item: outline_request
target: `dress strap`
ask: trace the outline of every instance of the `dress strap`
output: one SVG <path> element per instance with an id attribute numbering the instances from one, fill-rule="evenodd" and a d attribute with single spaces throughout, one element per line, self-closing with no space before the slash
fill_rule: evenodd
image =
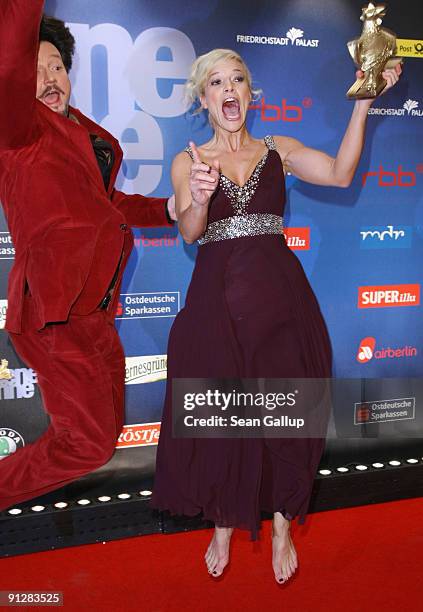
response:
<path id="1" fill-rule="evenodd" d="M 264 141 L 269 150 L 276 150 L 276 145 L 274 141 L 274 139 L 272 135 L 268 135 L 264 137 Z"/>
<path id="2" fill-rule="evenodd" d="M 189 146 L 187 146 L 184 150 L 184 152 L 188 153 L 192 160 L 194 161 L 194 158 L 192 148 Z"/>

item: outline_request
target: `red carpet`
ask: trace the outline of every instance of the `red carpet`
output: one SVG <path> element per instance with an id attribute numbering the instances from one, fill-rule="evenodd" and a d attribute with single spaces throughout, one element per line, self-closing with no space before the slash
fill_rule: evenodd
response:
<path id="1" fill-rule="evenodd" d="M 299 555 L 300 567 L 295 578 L 284 586 L 278 586 L 273 578 L 270 561 L 269 522 L 264 523 L 261 542 L 251 543 L 246 533 L 237 533 L 233 541 L 231 565 L 223 578 L 216 581 L 208 576 L 201 559 L 211 536 L 211 530 L 170 535 L 145 536 L 115 542 L 78 547 L 0 560 L 0 590 L 59 590 L 64 592 L 64 610 L 163 612 L 178 610 L 192 612 L 222 611 L 359 612 L 416 612 L 422 609 L 423 582 L 421 578 L 423 555 L 423 498 L 309 515 L 306 526 L 294 526 L 293 534 Z"/>

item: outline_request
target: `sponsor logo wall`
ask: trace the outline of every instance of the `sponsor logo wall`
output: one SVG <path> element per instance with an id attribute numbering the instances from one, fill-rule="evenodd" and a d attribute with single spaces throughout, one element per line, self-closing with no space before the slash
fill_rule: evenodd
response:
<path id="1" fill-rule="evenodd" d="M 67 20 L 76 39 L 77 54 L 71 78 L 73 85 L 73 104 L 115 134 L 123 145 L 124 161 L 117 186 L 126 192 L 166 196 L 171 194 L 170 173 L 172 158 L 192 140 L 201 145 L 211 134 L 207 120 L 190 114 L 181 94 L 194 57 L 215 47 L 233 48 L 242 54 L 251 69 L 254 87 L 262 89 L 262 96 L 250 105 L 247 122 L 254 137 L 263 138 L 266 134 L 287 135 L 335 156 L 354 104 L 345 98 L 345 92 L 354 79 L 354 68 L 345 43 L 360 32 L 360 8 L 355 1 L 317 0 L 310 4 L 273 2 L 265 8 L 252 1 L 203 5 L 195 0 L 151 3 L 146 0 L 126 0 L 124 13 L 116 2 L 90 3 L 46 0 L 46 11 Z M 368 112 L 368 137 L 355 179 L 348 190 L 306 185 L 288 174 L 284 234 L 288 245 L 302 263 L 319 300 L 333 344 L 335 374 L 339 377 L 386 376 L 394 377 L 421 376 L 423 369 L 423 333 L 420 288 L 423 276 L 423 160 L 421 146 L 423 132 L 423 41 L 418 39 L 412 16 L 406 24 L 402 8 L 391 4 L 384 25 L 396 31 L 398 22 L 403 24 L 398 48 L 407 61 L 404 76 L 398 88 L 377 100 Z M 134 248 L 124 278 L 116 321 L 127 357 L 126 424 L 117 446 L 121 449 L 156 444 L 165 388 L 167 339 L 171 325 L 183 306 L 197 247 L 185 245 L 176 228 L 134 229 Z M 36 382 L 11 355 L 5 331 L 0 331 L 0 356 L 7 355 L 17 378 L 0 384 L 0 400 L 24 399 L 43 415 L 37 394 L 29 395 Z M 7 277 L 13 263 L 14 248 L 4 220 L 0 224 L 0 330 L 4 327 L 7 304 Z M 391 397 L 408 397 L 406 391 Z M 0 418 L 0 428 L 10 426 Z M 231 9 L 238 11 L 234 21 Z M 333 18 L 328 25 L 328 10 Z"/>

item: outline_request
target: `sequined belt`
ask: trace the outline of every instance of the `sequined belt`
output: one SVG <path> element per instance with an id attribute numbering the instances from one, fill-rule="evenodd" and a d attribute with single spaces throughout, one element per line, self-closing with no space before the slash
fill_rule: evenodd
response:
<path id="1" fill-rule="evenodd" d="M 220 220 L 212 223 L 208 226 L 204 236 L 197 241 L 201 245 L 212 242 L 235 238 L 252 236 L 281 234 L 283 229 L 283 217 L 277 215 L 266 213 L 251 213 L 253 214 L 238 215 Z"/>

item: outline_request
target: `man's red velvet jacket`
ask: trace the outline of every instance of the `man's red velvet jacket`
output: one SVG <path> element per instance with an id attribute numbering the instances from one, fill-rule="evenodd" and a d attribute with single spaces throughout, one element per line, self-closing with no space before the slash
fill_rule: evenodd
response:
<path id="1" fill-rule="evenodd" d="M 47 323 L 66 321 L 71 311 L 76 314 L 87 314 L 96 308 L 106 293 L 119 263 L 128 226 L 154 226 L 169 225 L 165 212 L 165 199 L 149 198 L 138 195 L 126 195 L 113 188 L 122 159 L 122 151 L 116 139 L 77 110 L 70 109 L 80 124 L 52 111 L 36 99 L 36 74 L 39 28 L 44 0 L 0 0 L 0 196 L 16 251 L 16 257 L 9 278 L 6 330 L 20 333 L 23 298 L 26 282 L 36 303 L 41 327 Z M 98 135 L 113 146 L 115 157 L 108 192 L 105 188 L 90 139 L 90 133 Z"/>

